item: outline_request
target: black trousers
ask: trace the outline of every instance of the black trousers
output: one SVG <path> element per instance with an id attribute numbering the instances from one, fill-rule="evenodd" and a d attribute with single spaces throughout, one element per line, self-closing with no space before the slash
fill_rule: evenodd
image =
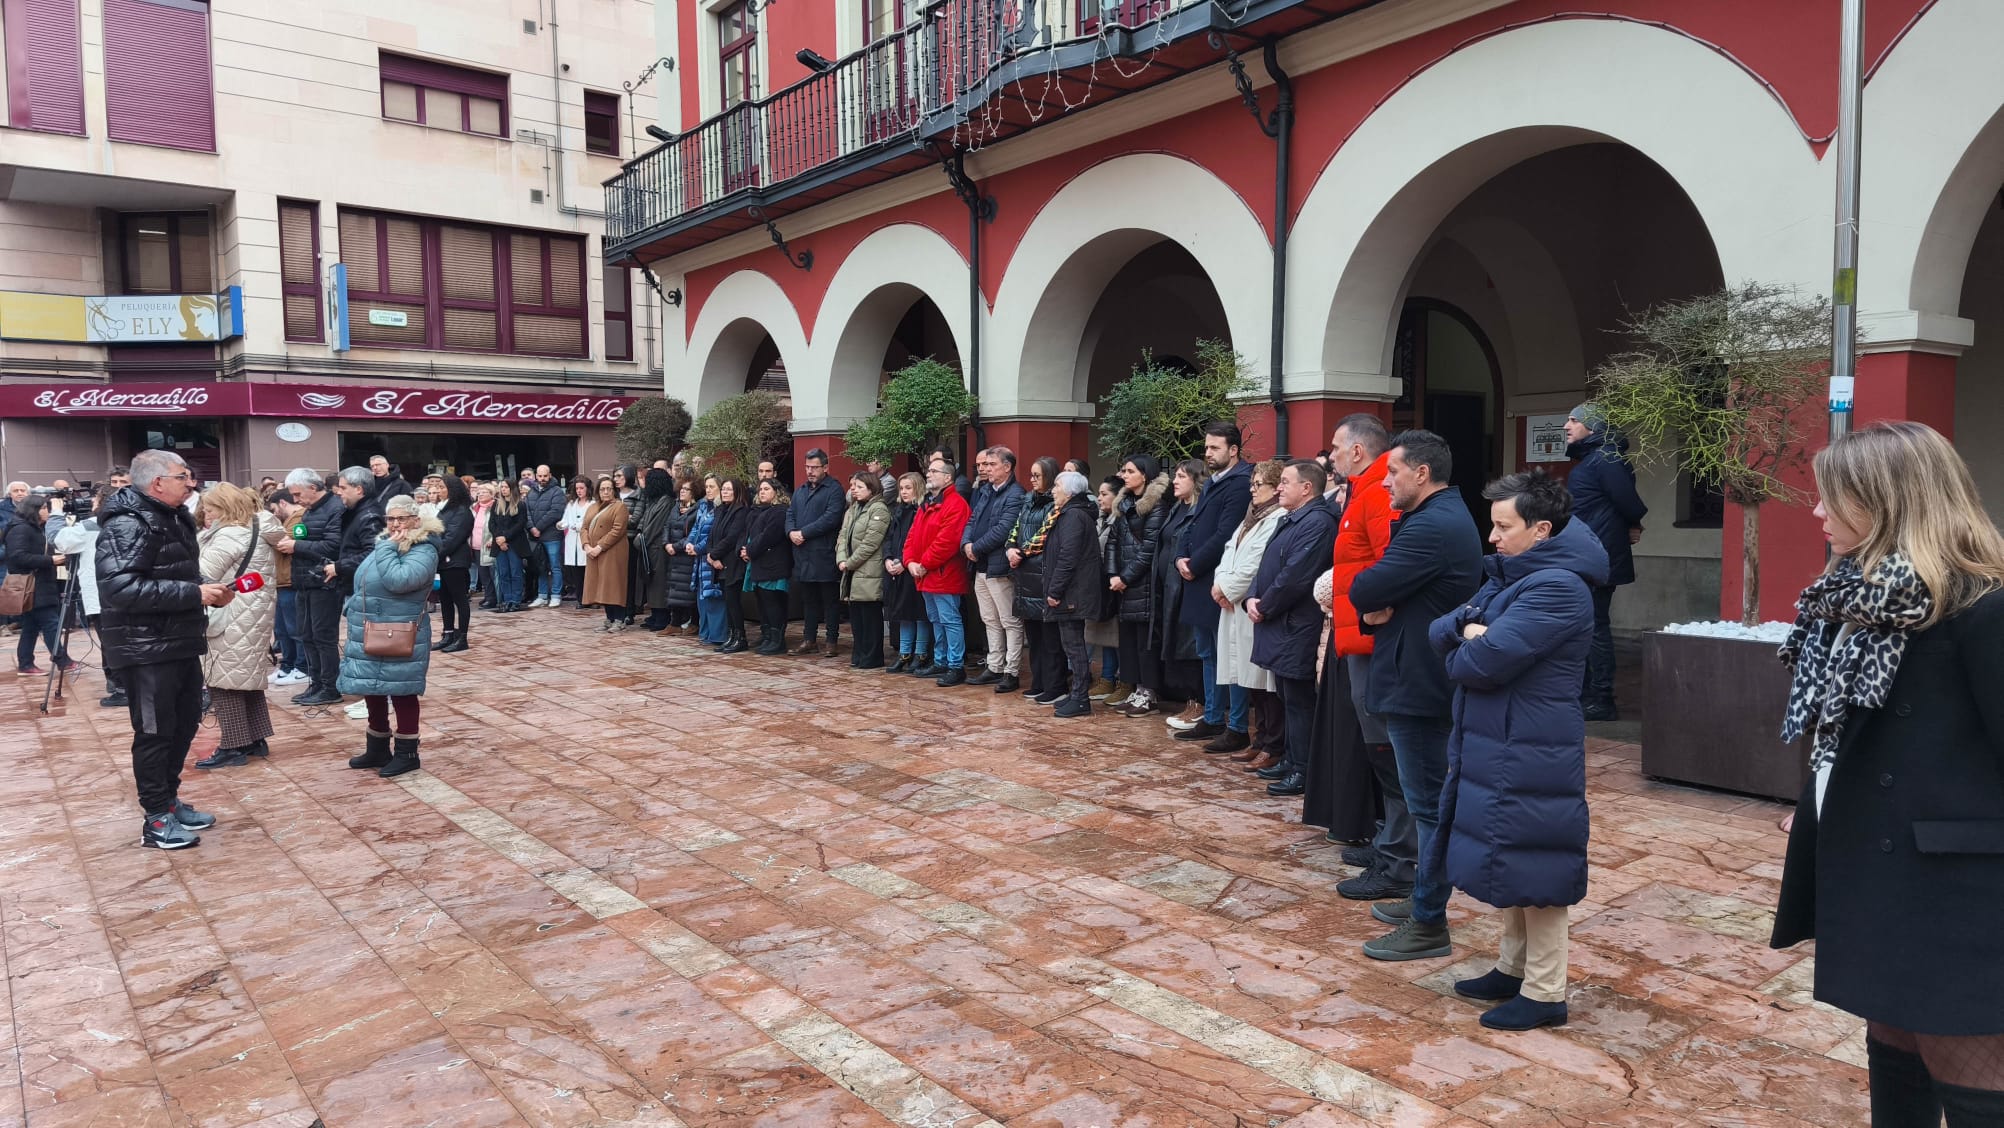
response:
<path id="1" fill-rule="evenodd" d="M 1282 707 L 1285 748 L 1282 757 L 1282 766 L 1290 773 L 1305 772 L 1312 747 L 1316 698 L 1316 685 L 1313 679 L 1275 676 Z"/>
<path id="2" fill-rule="evenodd" d="M 309 691 L 334 688 L 338 673 L 338 646 L 341 597 L 339 591 L 323 588 L 295 590 L 296 635 L 304 660 L 304 672 L 310 676 Z"/>
<path id="3" fill-rule="evenodd" d="M 1057 636 L 1062 655 L 1069 670 L 1068 700 L 1077 703 L 1086 703 L 1088 699 L 1091 674 L 1091 668 L 1084 636 L 1085 624 L 1082 619 L 1067 619 L 1045 625 Z"/>
<path id="4" fill-rule="evenodd" d="M 799 592 L 803 619 L 803 641 L 810 644 L 814 641 L 818 627 L 825 621 L 827 641 L 832 645 L 837 641 L 839 626 L 839 581 L 795 581 L 791 586 Z"/>
<path id="5" fill-rule="evenodd" d="M 755 591 L 761 626 L 760 645 L 764 645 L 770 640 L 773 645 L 783 645 L 788 620 L 787 615 L 788 595 L 786 591 L 759 587 Z"/>
<path id="6" fill-rule="evenodd" d="M 881 668 L 884 664 L 883 603 L 875 601 L 855 601 L 847 604 L 852 636 L 852 652 L 850 665 L 854 668 L 865 669 Z"/>
<path id="7" fill-rule="evenodd" d="M 186 757 L 202 716 L 203 672 L 200 658 L 185 659 L 126 667 L 122 671 L 129 700 L 128 709 L 133 732 L 132 761 L 138 800 L 144 812 L 151 815 L 170 811 L 176 799 Z"/>
<path id="8" fill-rule="evenodd" d="M 1035 689 L 1039 696 L 1066 690 L 1063 665 L 1064 659 L 1062 644 L 1056 624 L 1043 620 L 1024 618 L 1022 622 L 1025 636 L 1024 648 L 1028 661 L 1026 689 Z"/>
<path id="9" fill-rule="evenodd" d="M 723 586 L 722 600 L 724 607 L 728 636 L 733 639 L 743 637 L 746 624 L 743 603 L 743 594 L 740 585 L 726 582 Z"/>
<path id="10" fill-rule="evenodd" d="M 470 576 L 468 568 L 448 568 L 440 572 L 440 600 L 442 627 L 448 631 L 463 629 L 469 625 L 470 613 L 469 598 Z"/>
<path id="11" fill-rule="evenodd" d="M 1121 680 L 1137 687 L 1146 688 L 1159 697 L 1164 689 L 1162 660 L 1156 649 L 1149 645 L 1150 624 L 1146 621 L 1122 619 L 1119 624 L 1119 648 Z"/>

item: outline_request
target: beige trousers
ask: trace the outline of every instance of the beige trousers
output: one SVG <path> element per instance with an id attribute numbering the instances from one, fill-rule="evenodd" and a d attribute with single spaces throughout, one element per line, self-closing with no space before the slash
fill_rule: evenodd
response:
<path id="1" fill-rule="evenodd" d="M 988 642 L 987 669 L 996 675 L 1018 676 L 1025 637 L 1023 625 L 1014 608 L 1015 585 L 1012 577 L 991 577 L 978 573 L 974 578 L 974 588 L 980 613 L 987 632 Z"/>
<path id="2" fill-rule="evenodd" d="M 1505 974 L 1523 978 L 1521 994 L 1535 1001 L 1551 1003 L 1564 1002 L 1566 997 L 1569 915 L 1566 907 L 1526 908 L 1502 908 L 1503 929 L 1496 968 Z"/>

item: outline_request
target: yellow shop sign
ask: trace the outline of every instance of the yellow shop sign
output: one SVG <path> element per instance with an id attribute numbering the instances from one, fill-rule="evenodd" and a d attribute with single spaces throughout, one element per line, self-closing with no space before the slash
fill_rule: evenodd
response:
<path id="1" fill-rule="evenodd" d="M 0 339 L 67 343 L 114 344 L 216 342 L 243 335 L 243 289 L 234 285 L 220 294 L 76 296 L 0 291 Z"/>

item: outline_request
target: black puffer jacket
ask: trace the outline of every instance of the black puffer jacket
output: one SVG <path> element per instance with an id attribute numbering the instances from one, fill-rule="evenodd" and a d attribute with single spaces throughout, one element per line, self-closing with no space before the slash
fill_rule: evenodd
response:
<path id="1" fill-rule="evenodd" d="M 101 609 L 99 625 L 105 668 L 114 669 L 195 658 L 205 655 L 207 620 L 202 603 L 197 534 L 191 515 L 184 508 L 168 506 L 128 486 L 116 492 L 100 509 L 95 563 Z"/>
<path id="2" fill-rule="evenodd" d="M 909 571 L 893 575 L 887 570 L 884 577 L 883 612 L 886 619 L 893 622 L 920 622 L 926 619 L 923 600 Z M 891 521 L 885 537 L 882 550 L 885 560 L 903 560 L 905 545 L 920 508 L 915 504 L 895 503 L 891 509 Z"/>
<path id="3" fill-rule="evenodd" d="M 1119 618 L 1125 621 L 1146 622 L 1151 619 L 1155 605 L 1155 586 L 1153 572 L 1158 540 L 1174 502 L 1170 494 L 1170 480 L 1167 474 L 1158 474 L 1143 490 L 1139 497 L 1123 491 L 1118 500 L 1117 529 L 1118 547 L 1112 554 L 1119 564 L 1117 574 L 1123 581 L 1126 590 L 1120 596 Z"/>
<path id="4" fill-rule="evenodd" d="M 1102 569 L 1094 502 L 1089 496 L 1082 495 L 1071 499 L 1060 509 L 1047 538 L 1043 556 L 1048 620 L 1099 620 L 1105 577 Z M 1058 599 L 1057 607 L 1049 607 L 1048 599 Z"/>
<path id="5" fill-rule="evenodd" d="M 1048 535 L 1045 524 L 1052 514 L 1055 502 L 1049 492 L 1027 494 L 1009 546 L 1022 553 L 1021 563 L 1013 571 L 1016 615 L 1024 621 L 1043 621 L 1052 617 L 1045 601 L 1044 557 L 1045 542 L 1037 536 L 1040 532 Z"/>
<path id="6" fill-rule="evenodd" d="M 719 569 L 718 583 L 726 598 L 741 596 L 747 566 L 739 554 L 746 542 L 750 526 L 751 506 L 742 503 L 718 507 L 711 529 L 708 554 L 723 566 Z"/>
<path id="7" fill-rule="evenodd" d="M 17 518 L 8 525 L 4 535 L 5 561 L 8 574 L 33 574 L 35 585 L 32 607 L 38 609 L 57 606 L 61 601 L 63 590 L 43 526 L 37 525 L 24 518 Z"/>
<path id="8" fill-rule="evenodd" d="M 372 551 L 385 526 L 381 500 L 372 493 L 344 510 L 341 534 L 336 562 L 336 587 L 344 597 L 352 594 L 355 572 Z"/>
<path id="9" fill-rule="evenodd" d="M 785 528 L 787 506 L 775 505 L 753 506 L 745 545 L 749 551 L 750 580 L 755 583 L 785 580 L 790 577 L 794 549 Z"/>
<path id="10" fill-rule="evenodd" d="M 438 510 L 437 517 L 443 527 L 443 532 L 434 538 L 440 554 L 439 571 L 470 568 L 477 557 L 477 547 L 469 544 L 474 522 L 470 506 L 463 504 L 449 504 Z"/>
<path id="11" fill-rule="evenodd" d="M 697 602 L 694 581 L 695 557 L 680 550 L 692 533 L 697 513 L 696 506 L 692 504 L 686 511 L 681 510 L 679 501 L 670 502 L 666 525 L 666 541 L 675 548 L 665 557 L 665 583 L 666 605 L 673 607 L 692 607 Z"/>
<path id="12" fill-rule="evenodd" d="M 324 564 L 335 562 L 339 553 L 342 523 L 346 510 L 340 498 L 329 491 L 295 519 L 295 524 L 304 524 L 306 536 L 295 538 L 293 580 L 295 590 L 332 590 L 336 585 L 324 579 L 322 568 Z"/>

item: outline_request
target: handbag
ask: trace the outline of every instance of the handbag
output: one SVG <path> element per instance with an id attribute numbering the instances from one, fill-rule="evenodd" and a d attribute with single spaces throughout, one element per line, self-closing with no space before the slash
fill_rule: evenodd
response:
<path id="1" fill-rule="evenodd" d="M 363 602 L 364 617 L 363 630 L 363 651 L 366 656 L 378 658 L 408 659 L 414 656 L 417 625 L 416 621 L 400 622 L 385 622 L 374 619 L 368 612 L 368 599 L 365 587 L 359 594 Z"/>
<path id="2" fill-rule="evenodd" d="M 11 616 L 22 615 L 32 609 L 35 589 L 35 577 L 31 572 L 8 573 L 4 579 L 0 579 L 0 615 Z"/>

